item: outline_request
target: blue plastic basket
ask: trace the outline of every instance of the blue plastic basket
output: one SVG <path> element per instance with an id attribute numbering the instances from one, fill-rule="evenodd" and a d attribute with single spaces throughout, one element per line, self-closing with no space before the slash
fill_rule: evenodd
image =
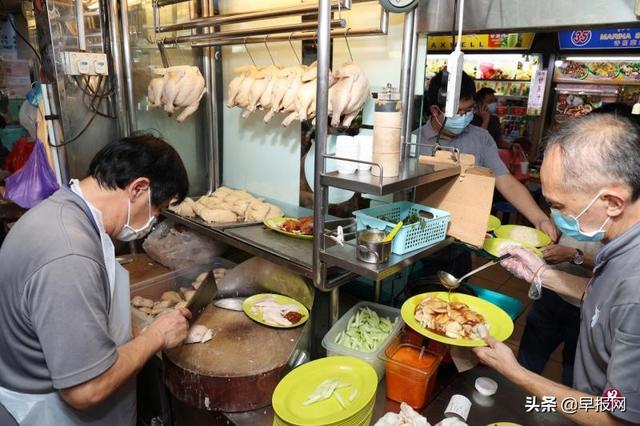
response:
<path id="1" fill-rule="evenodd" d="M 356 218 L 358 231 L 368 227 L 390 232 L 396 223 L 410 215 L 425 212 L 431 213 L 434 218 L 424 219 L 423 223 L 418 222 L 410 225 L 403 226 L 392 242 L 392 253 L 400 255 L 435 244 L 445 239 L 448 225 L 450 218 L 450 214 L 441 210 L 405 201 L 374 207 L 352 212 Z M 380 219 L 380 217 L 389 218 L 392 222 Z"/>

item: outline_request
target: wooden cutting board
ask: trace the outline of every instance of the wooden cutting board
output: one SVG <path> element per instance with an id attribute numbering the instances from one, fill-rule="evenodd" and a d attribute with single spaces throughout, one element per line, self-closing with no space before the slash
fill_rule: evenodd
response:
<path id="1" fill-rule="evenodd" d="M 273 391 L 279 380 L 281 371 L 286 365 L 297 344 L 304 326 L 290 329 L 278 329 L 265 326 L 254 322 L 242 312 L 226 310 L 210 305 L 202 314 L 196 323 L 206 326 L 214 330 L 214 338 L 207 343 L 183 345 L 165 352 L 164 357 L 165 367 L 165 381 L 172 394 L 178 399 L 192 406 L 205 410 L 230 412 L 245 411 L 263 407 L 270 404 Z"/>

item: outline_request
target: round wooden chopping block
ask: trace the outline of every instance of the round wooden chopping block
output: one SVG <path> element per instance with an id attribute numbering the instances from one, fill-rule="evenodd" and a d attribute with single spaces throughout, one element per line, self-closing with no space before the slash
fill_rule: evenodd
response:
<path id="1" fill-rule="evenodd" d="M 172 394 L 178 399 L 194 407 L 211 411 L 237 412 L 261 408 L 270 404 L 272 394 L 280 378 L 281 370 L 287 363 L 301 335 L 303 327 L 288 329 L 278 329 L 265 326 L 252 321 L 242 312 L 226 310 L 210 305 L 202 314 L 196 323 L 206 326 L 214 330 L 214 338 L 203 344 L 199 343 L 183 345 L 165 352 L 163 356 L 165 367 L 165 382 Z"/>

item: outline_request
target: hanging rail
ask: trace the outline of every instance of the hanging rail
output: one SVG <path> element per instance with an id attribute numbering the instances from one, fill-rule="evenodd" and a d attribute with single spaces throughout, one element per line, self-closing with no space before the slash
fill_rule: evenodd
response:
<path id="1" fill-rule="evenodd" d="M 293 40 L 315 40 L 317 37 L 317 31 L 302 31 L 284 30 L 281 26 L 282 31 L 277 33 L 256 35 L 250 35 L 245 32 L 230 37 L 228 32 L 224 33 L 220 32 L 214 35 L 210 33 L 208 35 L 211 40 L 202 40 L 192 41 L 191 48 L 234 45 L 264 43 L 268 36 L 268 42 L 285 42 Z M 365 28 L 356 30 L 348 28 L 338 28 L 331 31 L 331 36 L 335 38 L 347 35 L 350 37 L 357 37 L 381 35 L 387 35 L 389 27 L 389 12 L 381 8 L 379 24 L 378 27 Z M 164 45 L 176 43 L 175 38 L 161 41 Z M 311 23 L 315 26 L 317 24 Z"/>
<path id="2" fill-rule="evenodd" d="M 179 36 L 164 39 L 164 44 L 175 44 L 187 42 L 196 42 L 206 40 L 212 40 L 230 38 L 239 38 L 243 39 L 252 36 L 262 36 L 261 41 L 265 35 L 313 30 L 317 27 L 317 22 L 307 22 L 303 23 L 291 24 L 268 27 L 248 29 L 224 31 L 204 34 Z M 346 27 L 346 21 L 341 19 L 337 19 L 330 22 L 331 28 L 342 28 Z"/>
<path id="3" fill-rule="evenodd" d="M 295 6 L 283 9 L 276 9 L 224 15 L 207 16 L 173 24 L 163 25 L 160 24 L 159 15 L 155 13 L 158 8 L 170 4 L 178 3 L 172 0 L 157 0 L 153 3 L 154 9 L 154 28 L 157 33 L 177 31 L 188 29 L 202 28 L 219 25 L 225 25 L 237 23 L 241 23 L 258 20 L 277 18 L 287 16 L 317 13 L 318 5 L 314 4 Z M 351 0 L 336 1 L 332 3 L 332 10 L 351 9 Z"/>

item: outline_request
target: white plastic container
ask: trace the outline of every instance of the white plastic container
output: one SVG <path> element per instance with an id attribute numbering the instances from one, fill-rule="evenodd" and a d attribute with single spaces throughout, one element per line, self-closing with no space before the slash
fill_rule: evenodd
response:
<path id="1" fill-rule="evenodd" d="M 346 158 L 356 160 L 358 160 L 358 144 L 354 137 L 346 135 L 338 135 L 336 139 L 336 157 Z M 336 160 L 337 169 L 339 174 L 353 174 L 357 170 L 358 164 L 357 162 L 346 161 L 342 160 Z"/>
<path id="2" fill-rule="evenodd" d="M 377 356 L 384 352 L 386 348 L 392 340 L 400 331 L 404 324 L 401 318 L 399 309 L 370 302 L 359 302 L 340 318 L 327 333 L 322 340 L 322 345 L 327 351 L 327 356 L 353 356 L 362 359 L 371 365 L 375 370 L 378 376 L 379 381 L 384 377 L 385 369 L 385 361 Z M 347 323 L 351 317 L 355 315 L 360 309 L 367 307 L 376 312 L 379 316 L 389 318 L 392 322 L 397 318 L 398 320 L 388 336 L 377 349 L 372 352 L 364 352 L 345 347 L 335 342 L 337 335 L 346 329 Z"/>
<path id="3" fill-rule="evenodd" d="M 363 161 L 372 162 L 373 158 L 373 135 L 367 135 L 359 134 L 354 137 L 357 142 L 358 146 L 358 160 Z M 358 164 L 358 171 L 367 171 L 371 169 L 371 165 L 367 164 Z"/>

